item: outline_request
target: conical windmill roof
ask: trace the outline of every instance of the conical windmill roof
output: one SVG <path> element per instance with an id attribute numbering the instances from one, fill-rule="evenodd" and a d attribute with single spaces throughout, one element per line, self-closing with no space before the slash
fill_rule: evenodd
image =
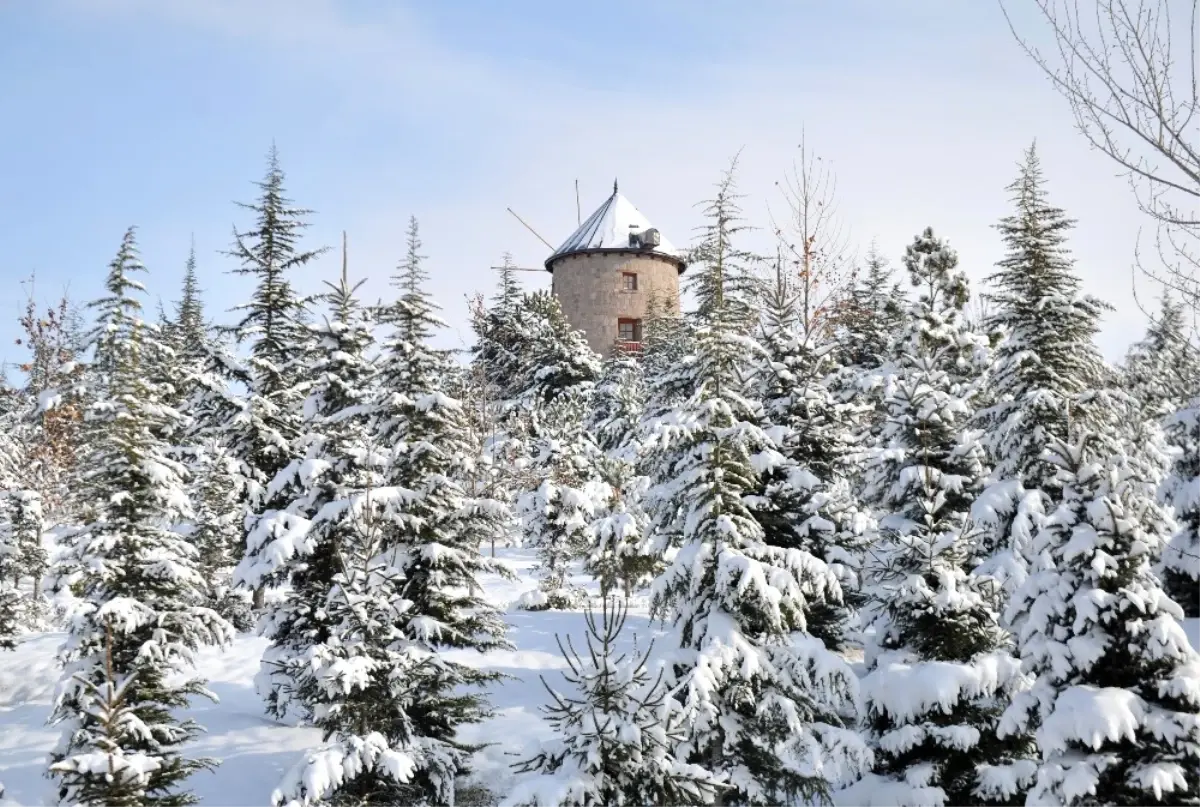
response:
<path id="1" fill-rule="evenodd" d="M 659 242 L 653 246 L 641 246 L 630 238 L 630 234 L 639 234 L 654 228 L 645 216 L 624 196 L 618 191 L 614 182 L 614 191 L 597 210 L 588 217 L 571 236 L 549 256 L 545 263 L 546 269 L 553 271 L 552 264 L 560 258 L 573 254 L 595 252 L 628 252 L 642 254 L 649 253 L 676 262 L 681 272 L 686 264 L 679 252 L 666 237 L 659 234 Z"/>

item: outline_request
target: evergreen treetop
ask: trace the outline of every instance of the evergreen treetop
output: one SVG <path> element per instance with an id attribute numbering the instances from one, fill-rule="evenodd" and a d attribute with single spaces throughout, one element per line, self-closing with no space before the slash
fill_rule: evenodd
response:
<path id="1" fill-rule="evenodd" d="M 1065 438 L 1069 419 L 1078 422 L 1086 415 L 1079 396 L 1105 386 L 1109 372 L 1093 341 L 1106 304 L 1079 293 L 1080 283 L 1067 247 L 1067 234 L 1075 223 L 1049 201 L 1035 145 L 1027 150 L 1018 177 L 1009 187 L 1015 211 L 997 224 L 1007 250 L 989 281 L 996 290 L 990 298 L 994 306 L 989 325 L 1006 333 L 996 350 L 991 384 L 998 402 L 980 414 L 996 479 L 1019 479 L 1030 488 L 1038 487 L 1055 472 L 1039 460 L 1045 445 L 1053 438 Z"/>

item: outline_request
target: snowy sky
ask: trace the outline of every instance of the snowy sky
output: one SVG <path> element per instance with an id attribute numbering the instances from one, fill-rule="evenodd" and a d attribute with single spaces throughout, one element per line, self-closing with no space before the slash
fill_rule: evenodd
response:
<path id="1" fill-rule="evenodd" d="M 1073 243 L 1088 290 L 1115 304 L 1101 339 L 1106 354 L 1116 359 L 1143 326 L 1132 296 L 1131 258 L 1141 221 L 1123 180 L 1074 133 L 1068 109 L 1017 47 L 994 0 L 842 0 L 836 4 L 782 0 L 611 0 L 602 4 L 528 0 L 402 3 L 347 0 L 40 0 L 0 4 L 0 241 L 0 359 L 20 360 L 16 321 L 24 293 L 11 282 L 37 271 L 37 297 L 49 300 L 67 284 L 76 298 L 94 296 L 126 225 L 138 224 L 153 295 L 173 300 L 193 232 L 210 312 L 219 314 L 249 294 L 245 278 L 226 276 L 230 227 L 248 222 L 232 201 L 251 201 L 272 137 L 278 143 L 294 200 L 317 211 L 309 243 L 334 245 L 349 231 L 351 275 L 369 278 L 368 296 L 386 294 L 386 277 L 401 253 L 407 216 L 420 218 L 435 289 L 458 342 L 469 340 L 464 294 L 495 282 L 489 268 L 508 249 L 523 266 L 539 266 L 548 251 L 504 210 L 510 205 L 555 245 L 576 225 L 574 180 L 579 178 L 585 218 L 620 178 L 621 190 L 676 244 L 687 244 L 699 219 L 697 207 L 733 154 L 743 147 L 741 178 L 749 217 L 764 226 L 801 137 L 837 171 L 842 213 L 863 248 L 874 237 L 895 266 L 912 236 L 928 224 L 950 240 L 973 279 L 988 275 L 1001 250 L 992 224 L 1009 209 L 1005 192 L 1023 148 L 1037 137 L 1053 200 L 1080 221 Z M 297 280 L 306 292 L 335 275 L 340 259 L 335 249 Z M 1030 29 L 1029 0 L 1010 0 Z M 549 285 L 541 274 L 523 276 L 534 285 Z"/>

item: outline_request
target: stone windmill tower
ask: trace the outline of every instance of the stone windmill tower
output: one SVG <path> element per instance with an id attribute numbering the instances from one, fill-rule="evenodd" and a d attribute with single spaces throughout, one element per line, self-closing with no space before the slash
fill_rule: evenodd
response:
<path id="1" fill-rule="evenodd" d="M 687 266 L 678 250 L 621 194 L 614 181 L 613 193 L 545 262 L 545 269 L 553 274 L 552 290 L 571 326 L 585 332 L 590 347 L 603 356 L 608 356 L 617 345 L 636 352 L 640 347 L 643 326 L 652 299 L 679 312 L 679 278 Z"/>

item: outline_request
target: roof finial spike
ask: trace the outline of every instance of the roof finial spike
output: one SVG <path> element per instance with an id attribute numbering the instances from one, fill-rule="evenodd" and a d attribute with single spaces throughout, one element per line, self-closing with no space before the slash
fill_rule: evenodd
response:
<path id="1" fill-rule="evenodd" d="M 616 178 L 614 178 L 613 192 L 615 196 L 618 192 L 618 183 Z"/>

